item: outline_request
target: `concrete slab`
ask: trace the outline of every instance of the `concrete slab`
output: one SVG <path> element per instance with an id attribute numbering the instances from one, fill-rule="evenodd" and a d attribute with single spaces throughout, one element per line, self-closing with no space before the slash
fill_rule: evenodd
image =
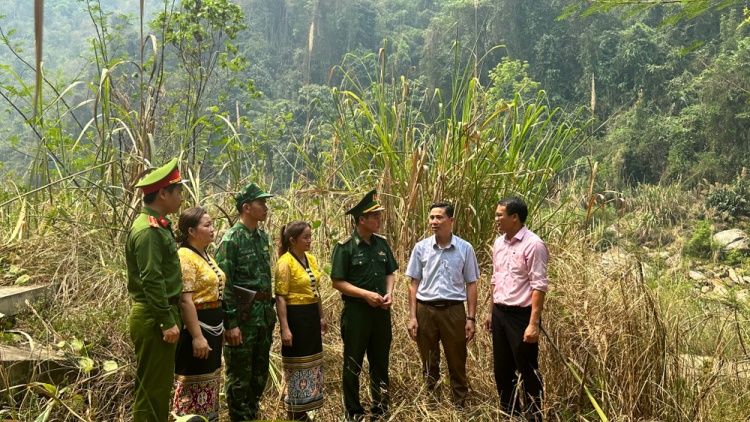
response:
<path id="1" fill-rule="evenodd" d="M 32 382 L 41 382 L 50 383 L 54 385 L 59 385 L 67 379 L 74 379 L 78 372 L 76 368 L 65 367 L 63 359 L 41 347 L 38 347 L 33 351 L 28 350 L 13 346 L 5 345 L 0 345 L 0 367 L 7 375 L 10 386 L 20 385 Z"/>
<path id="2" fill-rule="evenodd" d="M 32 301 L 36 299 L 52 293 L 51 285 L 45 285 L 19 286 L 0 286 L 0 312 L 6 316 L 11 316 L 17 314 L 19 310 L 26 307 L 25 302 L 27 300 Z"/>

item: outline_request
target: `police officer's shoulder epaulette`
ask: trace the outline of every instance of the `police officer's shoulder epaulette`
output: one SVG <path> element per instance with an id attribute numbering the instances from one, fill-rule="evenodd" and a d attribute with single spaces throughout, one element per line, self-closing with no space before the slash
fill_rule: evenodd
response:
<path id="1" fill-rule="evenodd" d="M 337 244 L 344 245 L 353 239 L 351 238 L 353 237 L 349 236 L 345 238 L 337 242 L 339 243 Z"/>
<path id="2" fill-rule="evenodd" d="M 151 227 L 158 228 L 160 227 L 159 224 L 158 220 L 154 217 L 153 216 L 149 216 L 148 218 L 149 224 Z"/>
<path id="3" fill-rule="evenodd" d="M 374 233 L 372 234 L 384 240 L 388 240 L 387 239 L 386 237 L 382 235 L 377 233 Z"/>

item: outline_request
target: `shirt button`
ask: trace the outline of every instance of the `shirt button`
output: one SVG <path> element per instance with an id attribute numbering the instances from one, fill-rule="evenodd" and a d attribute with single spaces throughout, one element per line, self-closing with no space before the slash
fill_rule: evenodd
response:
<path id="1" fill-rule="evenodd" d="M 374 273 L 374 275 L 377 275 L 377 273 Z"/>

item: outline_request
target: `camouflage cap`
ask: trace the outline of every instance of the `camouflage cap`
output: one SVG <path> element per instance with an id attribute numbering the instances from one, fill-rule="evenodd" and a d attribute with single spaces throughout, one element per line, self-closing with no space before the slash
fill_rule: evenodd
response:
<path id="1" fill-rule="evenodd" d="M 236 194 L 234 198 L 236 202 L 236 206 L 239 210 L 243 204 L 247 203 L 259 198 L 266 198 L 273 197 L 274 195 L 264 192 L 259 186 L 254 183 L 251 183 L 243 188 Z"/>
<path id="2" fill-rule="evenodd" d="M 356 221 L 360 216 L 372 212 L 385 210 L 377 201 L 377 191 L 374 189 L 364 196 L 361 201 L 348 211 L 345 213 L 353 216 Z"/>

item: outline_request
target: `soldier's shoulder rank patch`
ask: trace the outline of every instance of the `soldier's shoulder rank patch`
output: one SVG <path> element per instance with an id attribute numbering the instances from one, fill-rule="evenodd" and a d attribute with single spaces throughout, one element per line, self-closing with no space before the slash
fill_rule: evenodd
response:
<path id="1" fill-rule="evenodd" d="M 353 237 L 349 236 L 343 239 L 338 242 L 341 245 L 343 245 L 347 243 L 353 239 L 351 238 Z"/>
<path id="2" fill-rule="evenodd" d="M 372 234 L 384 240 L 388 239 L 384 236 L 377 233 L 374 233 Z"/>
<path id="3" fill-rule="evenodd" d="M 151 227 L 159 228 L 159 224 L 158 220 L 154 217 L 153 216 L 149 216 L 148 218 L 149 224 Z"/>

